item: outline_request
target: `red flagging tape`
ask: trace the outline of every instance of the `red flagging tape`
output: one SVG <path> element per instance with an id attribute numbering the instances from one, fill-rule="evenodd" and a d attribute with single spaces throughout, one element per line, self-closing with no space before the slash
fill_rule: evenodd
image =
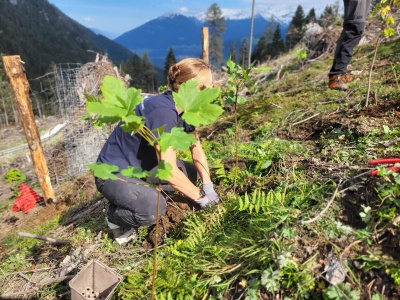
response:
<path id="1" fill-rule="evenodd" d="M 20 194 L 15 201 L 12 207 L 13 211 L 17 212 L 21 210 L 25 213 L 28 214 L 35 206 L 37 201 L 42 197 L 31 188 L 25 184 L 21 182 L 20 189 L 21 193 Z"/>

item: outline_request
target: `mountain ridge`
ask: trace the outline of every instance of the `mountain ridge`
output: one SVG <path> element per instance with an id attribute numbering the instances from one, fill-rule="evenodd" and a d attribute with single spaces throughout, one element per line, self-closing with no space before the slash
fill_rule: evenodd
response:
<path id="1" fill-rule="evenodd" d="M 176 57 L 178 60 L 189 56 L 200 56 L 202 51 L 201 28 L 207 26 L 207 22 L 195 17 L 177 13 L 167 13 L 123 34 L 113 40 L 122 45 L 131 51 L 139 55 L 148 54 L 153 64 L 157 66 L 162 66 L 169 49 L 172 48 Z M 247 18 L 241 19 L 226 19 L 226 32 L 222 35 L 224 50 L 224 58 L 228 59 L 231 46 L 235 43 L 235 48 L 239 49 L 244 38 L 249 41 L 251 19 Z M 254 17 L 253 38 L 253 46 L 255 45 L 267 26 L 269 21 L 259 14 Z M 281 28 L 282 36 L 284 37 L 289 24 L 273 20 L 282 27 Z"/>
<path id="2" fill-rule="evenodd" d="M 92 31 L 66 15 L 55 6 L 46 0 L 22 1 L 11 0 L 9 1 L 0 1 L 0 9 L 2 17 L 0 19 L 0 53 L 3 55 L 20 55 L 21 59 L 25 61 L 28 78 L 39 76 L 44 74 L 52 63 L 85 63 L 94 60 L 95 56 L 92 52 L 107 53 L 109 57 L 114 63 L 118 63 L 131 57 L 133 53 L 121 45 L 101 35 L 96 34 Z"/>

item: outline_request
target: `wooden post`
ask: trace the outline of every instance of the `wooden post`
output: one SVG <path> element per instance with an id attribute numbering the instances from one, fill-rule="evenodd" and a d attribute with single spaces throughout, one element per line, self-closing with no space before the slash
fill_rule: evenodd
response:
<path id="1" fill-rule="evenodd" d="M 208 27 L 203 27 L 202 30 L 202 59 L 207 63 L 209 63 L 209 38 Z"/>
<path id="2" fill-rule="evenodd" d="M 56 202 L 52 187 L 48 170 L 41 143 L 40 137 L 34 118 L 32 107 L 32 102 L 29 96 L 29 84 L 26 77 L 25 70 L 22 64 L 23 63 L 18 55 L 12 56 L 3 56 L 3 62 L 6 73 L 10 81 L 15 98 L 20 120 L 23 128 L 31 154 L 35 170 L 42 191 L 46 205 L 52 202 Z"/>

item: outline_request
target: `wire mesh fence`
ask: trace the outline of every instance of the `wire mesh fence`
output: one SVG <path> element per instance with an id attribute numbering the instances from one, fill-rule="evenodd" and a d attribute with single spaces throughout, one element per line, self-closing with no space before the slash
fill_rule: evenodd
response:
<path id="1" fill-rule="evenodd" d="M 51 181 L 56 197 L 62 197 L 58 191 L 64 185 L 70 181 L 88 172 L 86 165 L 95 161 L 100 150 L 110 131 L 94 128 L 89 121 L 85 121 L 81 119 L 86 113 L 85 108 L 85 94 L 98 94 L 100 85 L 105 75 L 120 77 L 117 69 L 108 60 L 106 56 L 93 62 L 84 65 L 78 64 L 63 64 L 53 65 L 53 71 L 48 73 L 41 77 L 29 80 L 32 109 L 34 114 L 47 164 Z M 27 178 L 25 182 L 40 193 L 40 190 L 30 155 L 30 153 L 15 106 L 13 97 L 0 98 L 0 178 L 1 182 L 0 189 L 0 201 L 13 198 L 12 184 L 3 178 L 10 169 L 19 169 Z"/>

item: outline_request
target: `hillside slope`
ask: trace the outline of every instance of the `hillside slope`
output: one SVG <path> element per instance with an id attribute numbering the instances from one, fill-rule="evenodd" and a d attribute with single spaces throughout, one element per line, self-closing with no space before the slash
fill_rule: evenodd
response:
<path id="1" fill-rule="evenodd" d="M 252 72 L 253 86 L 241 91 L 247 100 L 235 110 L 222 100 L 226 113 L 212 126 L 200 129 L 203 144 L 209 158 L 215 187 L 222 200 L 221 204 L 209 211 L 196 211 L 192 205 L 178 194 L 170 194 L 166 215 L 160 220 L 155 285 L 155 293 L 159 299 L 330 299 L 370 299 L 391 300 L 400 298 L 400 228 L 400 173 L 389 171 L 382 167 L 377 175 L 370 175 L 377 166 L 367 164 L 375 158 L 400 158 L 400 92 L 398 76 L 400 72 L 399 37 L 382 44 L 378 50 L 376 63 L 368 83 L 374 52 L 374 43 L 358 46 L 349 70 L 356 78 L 347 91 L 334 91 L 327 88 L 327 76 L 332 60 L 330 56 L 314 61 L 300 61 L 294 52 L 268 63 L 270 71 Z M 69 207 L 38 207 L 34 216 L 10 212 L 11 201 L 3 207 L 1 219 L 1 266 L 2 297 L 17 295 L 54 299 L 70 294 L 66 282 L 92 259 L 97 259 L 115 270 L 125 278 L 116 291 L 113 299 L 150 299 L 152 294 L 155 227 L 141 228 L 138 241 L 122 249 L 109 237 L 104 218 L 102 201 L 93 197 L 93 179 L 90 175 L 69 182 L 63 193 L 79 190 L 76 199 L 69 199 Z M 69 241 L 68 245 L 59 245 L 18 237 L 15 231 L 25 231 Z M 35 284 L 40 290 L 31 287 L 43 277 L 53 280 L 53 285 Z M 70 277 L 58 277 L 61 268 L 65 272 L 71 265 Z M 218 74 L 222 85 L 226 83 L 226 74 Z"/>
<path id="2" fill-rule="evenodd" d="M 0 53 L 4 55 L 20 55 L 22 60 L 26 63 L 26 68 L 29 78 L 45 74 L 50 63 L 85 63 L 93 60 L 95 56 L 93 52 L 88 52 L 89 50 L 103 54 L 107 53 L 112 61 L 117 64 L 123 60 L 131 58 L 132 53 L 127 49 L 115 42 L 104 37 L 97 35 L 90 30 L 79 24 L 64 14 L 58 9 L 46 0 L 34 0 L 30 1 L 24 0 L 7 1 L 0 1 Z"/>

